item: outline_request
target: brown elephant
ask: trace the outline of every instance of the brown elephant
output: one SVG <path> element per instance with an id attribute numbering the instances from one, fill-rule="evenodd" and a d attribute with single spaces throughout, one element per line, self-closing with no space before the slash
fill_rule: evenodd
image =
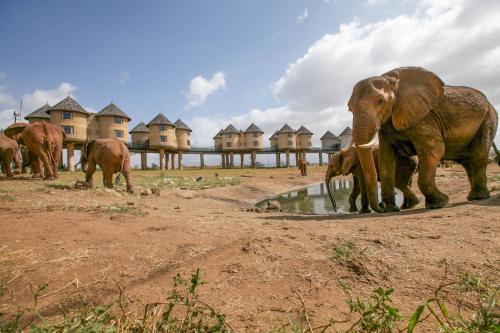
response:
<path id="1" fill-rule="evenodd" d="M 30 158 L 35 171 L 33 177 L 40 177 L 41 173 L 40 160 L 44 167 L 45 179 L 53 179 L 58 177 L 58 165 L 61 157 L 63 145 L 66 139 L 66 136 L 63 130 L 58 126 L 45 122 L 37 122 L 26 126 L 23 131 L 16 135 L 16 139 L 19 144 L 24 145 L 39 158 Z"/>
<path id="2" fill-rule="evenodd" d="M 371 208 L 377 211 L 399 211 L 394 201 L 394 188 L 397 154 L 404 156 L 418 156 L 418 185 L 425 198 L 426 208 L 441 208 L 448 204 L 448 196 L 440 191 L 435 184 L 436 169 L 441 159 L 451 160 L 464 166 L 471 188 L 467 200 L 478 200 L 488 198 L 486 171 L 489 151 L 496 133 L 498 116 L 494 108 L 482 93 L 472 88 L 460 86 L 448 86 L 434 73 L 418 67 L 402 67 L 390 71 L 382 75 L 364 79 L 356 84 L 348 103 L 349 109 L 353 114 L 353 140 L 363 169 L 368 191 L 368 197 Z M 370 148 L 376 142 L 377 133 L 379 138 L 380 177 L 382 188 L 382 199 L 385 204 L 385 209 L 379 208 L 377 193 L 377 175 L 373 156 Z"/>
<path id="3" fill-rule="evenodd" d="M 301 176 L 307 176 L 307 167 L 308 163 L 306 159 L 304 158 L 299 158 L 297 161 L 297 166 L 299 169 L 301 173 Z"/>
<path id="4" fill-rule="evenodd" d="M 103 185 L 108 188 L 113 188 L 113 175 L 118 172 L 117 183 L 120 175 L 123 174 L 125 178 L 128 192 L 133 193 L 133 187 L 131 181 L 130 168 L 130 155 L 128 149 L 124 143 L 114 138 L 108 138 L 106 139 L 87 139 L 82 148 L 81 153 L 81 158 L 80 162 L 83 170 L 86 174 L 86 180 L 92 187 L 93 183 L 92 178 L 98 164 L 103 172 Z"/>
<path id="5" fill-rule="evenodd" d="M 370 213 L 367 189 L 366 189 L 363 171 L 355 148 L 350 145 L 349 147 L 333 155 L 325 173 L 325 181 L 327 190 L 332 204 L 336 210 L 336 205 L 335 200 L 331 186 L 331 179 L 336 176 L 352 174 L 354 186 L 349 197 L 349 212 L 358 212 L 356 205 L 357 198 L 361 193 L 361 208 L 360 213 Z M 395 186 L 403 193 L 404 199 L 401 208 L 406 209 L 412 208 L 418 204 L 419 200 L 416 195 L 412 192 L 411 188 L 412 176 L 416 169 L 417 164 L 412 158 L 408 158 L 397 154 L 397 160 L 396 162 L 398 171 L 395 178 Z M 378 151 L 378 146 L 374 146 L 372 150 L 373 159 L 377 162 L 375 164 L 377 175 L 379 174 Z"/>
<path id="6" fill-rule="evenodd" d="M 22 161 L 22 173 L 27 173 L 27 167 L 31 167 L 31 173 L 33 178 L 38 178 L 42 177 L 41 161 L 40 160 L 37 155 L 30 150 L 26 147 L 21 145 L 20 149 L 21 153 Z"/>
<path id="7" fill-rule="evenodd" d="M 10 138 L 3 134 L 0 134 L 0 162 L 2 170 L 8 177 L 13 177 L 14 174 L 19 174 L 20 164 L 20 159 L 19 146 L 16 141 Z M 12 167 L 12 161 L 15 165 L 15 169 L 13 174 Z"/>

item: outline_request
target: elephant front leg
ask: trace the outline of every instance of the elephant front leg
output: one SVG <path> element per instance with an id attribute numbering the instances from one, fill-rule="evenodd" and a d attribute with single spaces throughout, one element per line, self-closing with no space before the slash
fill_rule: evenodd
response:
<path id="1" fill-rule="evenodd" d="M 426 208 L 434 209 L 441 208 L 447 205 L 449 200 L 448 196 L 440 191 L 435 184 L 435 177 L 437 168 L 442 155 L 438 153 L 439 149 L 437 151 L 424 153 L 420 152 L 418 154 L 419 159 L 418 168 L 418 184 L 420 191 L 425 195 L 425 204 Z M 443 152 L 444 154 L 444 147 Z"/>
<path id="2" fill-rule="evenodd" d="M 32 177 L 35 178 L 41 178 L 42 176 L 41 162 L 40 161 L 36 156 L 31 163 L 32 173 L 33 174 Z"/>
<path id="3" fill-rule="evenodd" d="M 359 196 L 360 192 L 359 180 L 357 176 L 353 173 L 353 188 L 349 197 L 349 203 L 350 207 L 349 208 L 349 212 L 357 212 L 358 210 L 356 204 L 357 197 Z"/>
<path id="4" fill-rule="evenodd" d="M 92 177 L 96 170 L 96 164 L 92 162 L 88 162 L 87 167 L 86 175 L 85 176 L 85 181 L 91 186 L 89 187 L 93 187 L 93 181 Z"/>
<path id="5" fill-rule="evenodd" d="M 388 143 L 384 142 L 383 138 L 381 136 L 380 143 L 379 154 L 379 158 L 381 189 L 382 201 L 385 207 L 385 212 L 396 212 L 400 211 L 399 207 L 396 205 L 395 198 L 395 190 L 394 192 L 395 184 L 396 160 L 396 153 L 393 147 Z"/>

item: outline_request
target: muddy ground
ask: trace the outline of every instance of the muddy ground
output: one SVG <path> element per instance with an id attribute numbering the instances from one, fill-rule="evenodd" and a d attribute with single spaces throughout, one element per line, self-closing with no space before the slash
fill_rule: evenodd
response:
<path id="1" fill-rule="evenodd" d="M 450 195 L 450 207 L 438 210 L 425 210 L 422 203 L 414 209 L 394 214 L 382 214 L 335 216 L 302 215 L 283 212 L 263 213 L 245 211 L 260 198 L 321 181 L 326 167 L 310 167 L 309 177 L 299 177 L 297 169 L 261 169 L 163 171 L 164 175 L 182 176 L 229 177 L 228 186 L 193 190 L 186 186 L 171 184 L 150 195 L 140 195 L 141 189 L 158 183 L 160 171 L 134 171 L 133 177 L 138 186 L 135 195 L 129 195 L 120 190 L 107 191 L 100 187 L 85 191 L 71 189 L 69 185 L 84 177 L 82 173 L 63 173 L 57 181 L 0 178 L 0 280 L 5 294 L 0 300 L 0 312 L 15 313 L 16 305 L 29 306 L 32 301 L 30 286 L 48 284 L 47 295 L 39 302 L 48 317 L 61 313 L 59 308 L 72 309 L 75 294 L 84 295 L 87 301 L 98 303 L 110 302 L 116 299 L 119 285 L 135 304 L 165 300 L 177 272 L 187 276 L 200 268 L 207 283 L 201 289 L 202 299 L 227 315 L 228 322 L 239 331 L 266 331 L 287 316 L 294 318 L 301 307 L 298 296 L 304 299 L 309 318 L 313 326 L 323 325 L 331 318 L 349 319 L 344 295 L 338 283 L 339 279 L 351 286 L 355 296 L 366 297 L 377 287 L 394 287 L 394 303 L 407 315 L 422 301 L 431 296 L 442 280 L 444 272 L 444 259 L 448 262 L 451 279 L 469 274 L 496 286 L 500 285 L 500 166 L 488 166 L 488 176 L 492 199 L 467 203 L 468 181 L 460 166 L 438 170 L 437 182 L 442 191 Z M 337 257 L 334 250 L 349 243 L 356 258 L 354 265 Z M 451 304 L 456 304 L 463 294 L 458 287 L 450 287 L 446 295 Z M 436 332 L 435 323 L 425 322 L 418 331 Z M 100 185 L 100 174 L 95 174 L 95 182 Z M 237 184 L 231 186 L 231 179 L 237 179 Z"/>

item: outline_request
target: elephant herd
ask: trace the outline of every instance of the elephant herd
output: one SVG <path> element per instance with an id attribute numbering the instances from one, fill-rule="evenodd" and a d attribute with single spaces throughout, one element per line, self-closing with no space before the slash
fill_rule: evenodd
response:
<path id="1" fill-rule="evenodd" d="M 334 155 L 328 167 L 325 177 L 330 198 L 335 209 L 335 201 L 330 185 L 331 178 L 341 174 L 346 175 L 352 173 L 355 182 L 350 202 L 352 211 L 356 210 L 355 199 L 361 193 L 361 212 L 393 212 L 400 209 L 395 202 L 395 187 L 402 191 L 404 195 L 403 209 L 415 206 L 419 201 L 410 188 L 413 172 L 418 171 L 418 185 L 425 198 L 425 208 L 443 208 L 448 202 L 448 196 L 439 190 L 435 182 L 436 170 L 441 160 L 453 161 L 465 167 L 470 186 L 470 191 L 467 197 L 468 201 L 485 199 L 490 197 L 487 185 L 486 170 L 489 159 L 489 152 L 493 143 L 496 154 L 500 156 L 493 142 L 497 130 L 498 114 L 482 92 L 469 87 L 445 85 L 437 75 L 421 67 L 401 67 L 380 75 L 362 80 L 355 85 L 348 103 L 349 110 L 353 115 L 353 139 L 349 147 Z M 381 183 L 382 201 L 379 205 L 377 181 Z M 418 165 L 413 158 L 418 158 Z"/>
<path id="2" fill-rule="evenodd" d="M 42 164 L 44 173 L 44 179 L 51 180 L 58 177 L 58 167 L 66 137 L 64 131 L 59 127 L 46 122 L 39 122 L 31 124 L 21 123 L 11 129 L 6 130 L 6 134 L 0 134 L 0 159 L 2 170 L 9 178 L 20 173 L 22 155 L 22 166 L 23 172 L 29 165 L 34 178 L 42 178 Z M 130 154 L 125 144 L 116 139 L 87 139 L 82 147 L 81 162 L 82 168 L 86 173 L 86 181 L 92 187 L 92 177 L 98 165 L 102 170 L 104 187 L 113 187 L 112 177 L 115 173 L 119 173 L 117 181 L 121 173 L 124 175 L 127 185 L 127 191 L 133 192 L 130 176 Z M 12 163 L 14 163 L 15 168 L 12 172 Z"/>

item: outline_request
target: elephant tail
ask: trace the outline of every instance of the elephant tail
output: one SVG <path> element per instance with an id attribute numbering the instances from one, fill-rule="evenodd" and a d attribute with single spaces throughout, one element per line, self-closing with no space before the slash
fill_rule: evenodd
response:
<path id="1" fill-rule="evenodd" d="M 124 165 L 126 159 L 126 155 L 127 154 L 123 153 L 121 164 L 121 168 L 116 178 L 115 179 L 115 185 L 119 185 L 121 180 L 121 176 L 123 171 Z"/>

